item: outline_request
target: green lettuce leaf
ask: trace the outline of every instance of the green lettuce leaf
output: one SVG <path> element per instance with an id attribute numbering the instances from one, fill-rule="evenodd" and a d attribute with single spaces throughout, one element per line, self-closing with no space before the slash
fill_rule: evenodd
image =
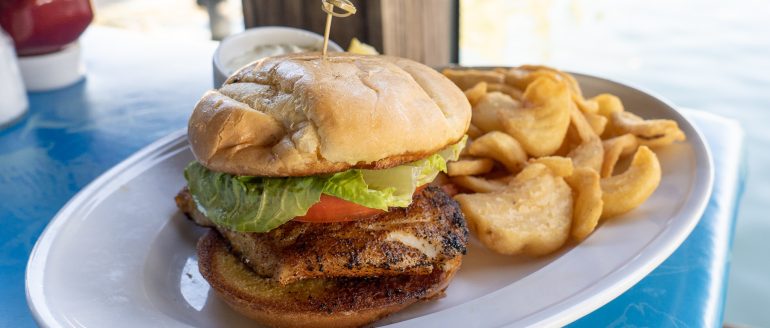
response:
<path id="1" fill-rule="evenodd" d="M 468 137 L 467 135 L 464 135 L 459 142 L 449 146 L 445 148 L 437 153 L 446 161 L 444 162 L 451 161 L 455 161 L 459 159 L 460 154 L 465 147 Z"/>
<path id="2" fill-rule="evenodd" d="M 458 158 L 467 138 L 465 136 L 460 142 L 424 159 L 384 170 L 370 170 L 354 169 L 330 175 L 303 177 L 273 178 L 238 176 L 208 170 L 197 162 L 192 162 L 185 168 L 185 177 L 194 200 L 199 210 L 216 224 L 233 230 L 245 232 L 266 232 L 298 216 L 305 215 L 310 207 L 319 201 L 322 193 L 333 196 L 371 208 L 386 210 L 390 207 L 409 207 L 416 188 L 432 181 L 440 171 L 446 172 L 446 162 Z"/>
<path id="3" fill-rule="evenodd" d="M 346 186 L 339 185 L 334 181 L 330 181 L 331 186 L 325 188 L 324 193 L 362 205 L 367 207 L 385 210 L 390 207 L 408 207 L 411 203 L 416 188 L 433 181 L 438 174 L 447 170 L 446 162 L 459 159 L 459 155 L 467 140 L 465 135 L 460 142 L 447 147 L 438 153 L 424 159 L 387 169 L 379 170 L 351 170 L 334 175 L 340 175 L 351 176 L 351 180 L 345 180 Z M 356 184 L 350 183 L 353 179 Z"/>
<path id="4" fill-rule="evenodd" d="M 404 203 L 402 197 L 395 195 L 396 188 L 390 187 L 374 188 L 365 181 L 363 171 L 355 169 L 335 174 L 327 181 L 324 187 L 323 193 L 333 196 L 368 207 L 377 209 L 386 210 L 390 207 L 402 207 Z"/>
<path id="5" fill-rule="evenodd" d="M 265 178 L 241 176 L 235 176 L 208 170 L 197 162 L 193 161 L 185 168 L 185 177 L 188 182 L 188 187 L 199 210 L 216 224 L 233 230 L 247 232 L 265 232 L 273 229 L 297 216 L 305 215 L 310 207 L 319 201 L 326 180 L 319 177 L 280 178 Z"/>

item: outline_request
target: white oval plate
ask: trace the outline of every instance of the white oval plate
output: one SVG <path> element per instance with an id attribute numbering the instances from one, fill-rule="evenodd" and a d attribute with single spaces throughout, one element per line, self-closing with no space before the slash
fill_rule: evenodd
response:
<path id="1" fill-rule="evenodd" d="M 195 254 L 195 242 L 204 230 L 188 222 L 174 205 L 173 197 L 185 183 L 182 174 L 183 167 L 193 158 L 188 148 L 184 131 L 179 131 L 148 146 L 99 177 L 70 200 L 51 221 L 33 249 L 27 268 L 27 299 L 36 321 L 43 326 L 114 327 L 140 327 L 147 326 L 246 327 L 254 324 L 231 310 L 219 300 L 199 274 Z M 599 78 L 577 75 L 586 95 L 608 92 L 620 96 L 629 110 L 649 118 L 668 118 L 676 120 L 688 137 L 687 142 L 657 150 L 663 169 L 662 184 L 645 204 L 623 217 L 605 223 L 585 241 L 546 258 L 525 259 L 500 256 L 487 251 L 473 240 L 461 269 L 442 299 L 417 305 L 379 321 L 378 325 L 426 327 L 466 326 L 558 326 L 566 324 L 600 307 L 631 287 L 668 257 L 688 235 L 701 217 L 711 192 L 713 173 L 709 152 L 701 135 L 684 117 L 663 101 L 637 89 Z"/>

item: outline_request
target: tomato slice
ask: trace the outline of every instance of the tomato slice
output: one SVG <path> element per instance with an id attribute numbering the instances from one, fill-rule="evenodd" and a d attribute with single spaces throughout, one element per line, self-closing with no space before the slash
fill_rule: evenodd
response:
<path id="1" fill-rule="evenodd" d="M 371 208 L 341 199 L 330 195 L 322 194 L 319 202 L 310 207 L 307 213 L 303 216 L 295 217 L 294 220 L 305 222 L 319 223 L 342 222 L 351 221 L 372 216 L 377 214 L 384 213 L 385 211 Z M 421 186 L 416 189 L 415 193 L 419 193 L 426 186 Z"/>
<path id="2" fill-rule="evenodd" d="M 322 194 L 319 202 L 310 207 L 306 215 L 297 217 L 293 220 L 304 222 L 322 223 L 350 221 L 361 218 L 366 217 L 385 212 L 382 210 L 370 208 L 329 195 Z"/>

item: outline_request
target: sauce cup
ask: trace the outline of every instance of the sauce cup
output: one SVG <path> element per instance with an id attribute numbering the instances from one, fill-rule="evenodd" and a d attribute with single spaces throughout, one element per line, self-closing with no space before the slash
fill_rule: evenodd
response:
<path id="1" fill-rule="evenodd" d="M 219 88 L 229 76 L 240 68 L 240 63 L 249 63 L 264 57 L 287 51 L 292 48 L 300 48 L 315 51 L 320 50 L 323 44 L 323 36 L 309 31 L 288 27 L 268 26 L 248 29 L 243 32 L 229 36 L 222 41 L 214 53 L 213 62 L 213 79 L 215 88 Z M 328 51 L 344 51 L 341 47 L 334 42 L 330 40 L 328 46 Z M 243 57 L 250 53 L 253 58 L 247 59 Z"/>

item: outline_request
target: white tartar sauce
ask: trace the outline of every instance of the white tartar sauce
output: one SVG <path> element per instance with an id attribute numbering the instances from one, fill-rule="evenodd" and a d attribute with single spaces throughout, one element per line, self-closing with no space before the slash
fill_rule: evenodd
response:
<path id="1" fill-rule="evenodd" d="M 253 49 L 233 58 L 224 64 L 228 75 L 232 74 L 240 68 L 254 61 L 262 58 L 284 54 L 314 51 L 319 50 L 314 47 L 305 47 L 288 44 L 272 44 L 270 45 L 262 45 L 254 47 Z"/>

